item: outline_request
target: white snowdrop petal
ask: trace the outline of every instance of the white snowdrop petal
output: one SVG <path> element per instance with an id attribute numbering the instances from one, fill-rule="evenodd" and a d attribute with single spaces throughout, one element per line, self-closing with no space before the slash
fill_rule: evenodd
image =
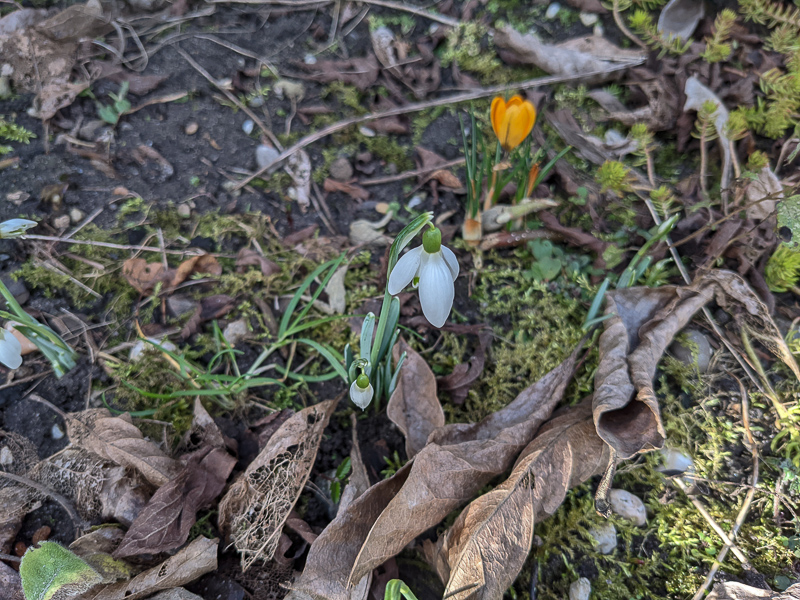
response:
<path id="1" fill-rule="evenodd" d="M 416 276 L 419 269 L 421 255 L 424 247 L 420 246 L 411 250 L 399 259 L 389 276 L 387 288 L 390 295 L 395 295 L 400 293 L 411 283 L 412 279 Z"/>
<path id="2" fill-rule="evenodd" d="M 369 405 L 374 395 L 374 390 L 371 384 L 368 385 L 366 389 L 359 388 L 356 381 L 351 384 L 349 393 L 351 399 L 357 406 L 363 410 Z"/>
<path id="3" fill-rule="evenodd" d="M 452 275 L 453 281 L 455 281 L 459 273 L 460 269 L 457 259 L 454 253 L 450 249 L 445 246 L 441 246 L 441 251 L 444 259 Z"/>
<path id="4" fill-rule="evenodd" d="M 451 271 L 440 252 L 432 255 L 425 253 L 420 266 L 420 278 L 419 295 L 423 313 L 428 321 L 435 327 L 440 328 L 446 321 L 451 310 L 454 298 L 454 286 Z"/>
<path id="5" fill-rule="evenodd" d="M 20 367 L 22 363 L 21 348 L 21 344 L 14 335 L 7 331 L 0 331 L 0 362 L 12 370 Z"/>

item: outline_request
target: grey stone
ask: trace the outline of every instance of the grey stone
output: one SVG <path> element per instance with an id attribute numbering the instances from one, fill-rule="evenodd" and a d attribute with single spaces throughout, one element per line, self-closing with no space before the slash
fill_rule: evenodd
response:
<path id="1" fill-rule="evenodd" d="M 695 366 L 700 373 L 705 373 L 708 369 L 712 354 L 712 349 L 709 340 L 704 334 L 696 330 L 690 329 L 684 331 L 683 334 L 690 344 L 685 345 L 678 341 L 673 342 L 669 349 L 671 354 L 677 359 L 687 365 Z M 695 344 L 697 347 L 697 355 L 695 360 L 692 349 Z"/>
<path id="2" fill-rule="evenodd" d="M 223 337 L 231 346 L 235 346 L 240 342 L 250 337 L 250 331 L 247 323 L 244 319 L 240 319 L 227 324 L 223 331 Z"/>
<path id="3" fill-rule="evenodd" d="M 87 122 L 80 127 L 79 134 L 79 138 L 89 141 L 94 141 L 103 127 L 107 126 L 107 123 L 99 119 L 95 119 Z"/>
<path id="4" fill-rule="evenodd" d="M 51 429 L 51 437 L 55 440 L 59 440 L 63 438 L 65 434 L 64 435 L 64 431 L 60 428 L 58 424 L 54 424 Z"/>
<path id="5" fill-rule="evenodd" d="M 30 298 L 30 294 L 25 285 L 21 280 L 15 280 L 9 275 L 5 275 L 0 278 L 5 286 L 14 297 L 20 305 L 24 305 Z M 4 300 L 0 299 L 0 308 L 5 306 Z"/>
<path id="6" fill-rule="evenodd" d="M 195 311 L 197 304 L 195 301 L 185 296 L 179 295 L 168 296 L 167 301 L 167 307 L 171 315 L 175 317 L 180 317 L 185 314 Z"/>
<path id="7" fill-rule="evenodd" d="M 62 216 L 55 217 L 52 222 L 55 229 L 59 230 L 63 230 L 69 227 L 71 222 L 69 215 L 60 215 Z"/>
<path id="8" fill-rule="evenodd" d="M 579 18 L 582 24 L 587 27 L 591 27 L 597 23 L 599 19 L 598 15 L 594 13 L 584 12 L 579 13 Z"/>
<path id="9" fill-rule="evenodd" d="M 179 217 L 183 219 L 187 219 L 191 217 L 191 208 L 188 204 L 182 203 L 177 208 L 177 213 Z"/>
<path id="10" fill-rule="evenodd" d="M 78 224 L 84 219 L 85 215 L 79 208 L 74 208 L 69 211 L 70 220 L 72 224 Z"/>
<path id="11" fill-rule="evenodd" d="M 596 543 L 598 550 L 603 554 L 610 554 L 616 549 L 617 543 L 617 536 L 616 529 L 613 523 L 606 522 L 593 527 L 589 531 L 589 533 Z"/>
<path id="12" fill-rule="evenodd" d="M 677 450 L 668 448 L 665 448 L 660 451 L 664 459 L 664 464 L 659 470 L 667 474 L 678 474 L 688 472 L 694 472 L 694 467 L 693 460 L 685 454 Z"/>
<path id="13" fill-rule="evenodd" d="M 628 491 L 620 489 L 612 489 L 609 494 L 609 502 L 614 513 L 625 519 L 629 520 L 638 526 L 645 526 L 647 521 L 645 505 L 641 499 Z"/>
<path id="14" fill-rule="evenodd" d="M 549 5 L 546 11 L 545 16 L 546 19 L 551 20 L 555 19 L 561 9 L 561 5 L 557 2 L 554 2 Z"/>
<path id="15" fill-rule="evenodd" d="M 199 129 L 199 126 L 197 122 L 192 121 L 192 122 L 187 123 L 187 124 L 184 131 L 186 135 L 192 135 L 196 134 Z"/>
<path id="16" fill-rule="evenodd" d="M 349 181 L 353 176 L 353 168 L 348 159 L 344 157 L 339 157 L 330 164 L 329 170 L 331 177 L 335 180 L 343 182 Z"/>
<path id="17" fill-rule="evenodd" d="M 173 352 L 177 350 L 176 346 L 171 342 L 167 340 L 159 340 L 155 338 L 147 338 L 152 343 L 145 342 L 147 341 L 141 339 L 137 341 L 131 349 L 129 356 L 129 360 L 132 362 L 136 362 L 142 358 L 146 349 L 149 349 L 153 351 L 159 352 L 159 349 L 151 343 L 158 344 L 165 349 Z"/>
<path id="18" fill-rule="evenodd" d="M 259 169 L 263 169 L 274 163 L 280 155 L 280 152 L 270 145 L 263 144 L 256 147 L 256 162 Z"/>
<path id="19" fill-rule="evenodd" d="M 253 120 L 249 119 L 248 119 L 243 122 L 242 127 L 243 132 L 247 135 L 250 135 L 253 131 L 255 127 L 255 124 Z"/>
<path id="20" fill-rule="evenodd" d="M 591 593 L 591 583 L 587 578 L 582 577 L 572 583 L 569 588 L 569 600 L 588 600 Z"/>

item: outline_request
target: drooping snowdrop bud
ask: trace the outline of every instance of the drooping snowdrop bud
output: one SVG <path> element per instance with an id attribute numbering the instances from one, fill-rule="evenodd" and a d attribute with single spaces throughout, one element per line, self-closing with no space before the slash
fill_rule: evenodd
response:
<path id="1" fill-rule="evenodd" d="M 413 249 L 400 258 L 389 276 L 387 289 L 390 295 L 397 295 L 413 282 L 419 289 L 420 301 L 425 318 L 434 326 L 438 328 L 443 326 L 452 308 L 454 297 L 454 282 L 459 272 L 458 262 L 453 252 L 441 244 L 441 231 L 436 227 L 423 233 L 423 245 Z"/>
<path id="2" fill-rule="evenodd" d="M 351 399 L 355 404 L 363 410 L 369 405 L 374 395 L 374 390 L 369 380 L 368 376 L 362 373 L 351 385 L 349 391 Z"/>
<path id="3" fill-rule="evenodd" d="M 21 351 L 22 349 L 19 340 L 9 331 L 4 329 L 0 329 L 0 363 L 13 370 L 19 368 L 22 363 Z"/>
<path id="4" fill-rule="evenodd" d="M 25 234 L 26 230 L 36 226 L 37 222 L 25 219 L 12 219 L 0 223 L 0 239 L 9 239 L 18 237 Z"/>

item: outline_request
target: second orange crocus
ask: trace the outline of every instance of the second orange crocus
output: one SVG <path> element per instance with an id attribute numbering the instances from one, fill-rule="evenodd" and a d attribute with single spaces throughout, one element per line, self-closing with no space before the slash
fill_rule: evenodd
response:
<path id="1" fill-rule="evenodd" d="M 506 102 L 501 96 L 495 97 L 491 106 L 491 121 L 495 134 L 504 150 L 511 151 L 516 147 L 529 135 L 536 121 L 536 110 L 532 103 L 522 99 L 519 95 L 515 95 Z"/>

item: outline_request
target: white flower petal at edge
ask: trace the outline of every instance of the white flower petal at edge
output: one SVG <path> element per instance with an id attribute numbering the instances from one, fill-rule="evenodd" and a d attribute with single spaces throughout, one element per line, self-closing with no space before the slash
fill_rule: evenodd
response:
<path id="1" fill-rule="evenodd" d="M 22 363 L 21 349 L 21 344 L 11 332 L 0 329 L 0 362 L 12 370 L 20 367 Z"/>
<path id="2" fill-rule="evenodd" d="M 460 271 L 459 265 L 455 255 L 450 249 L 445 246 L 442 246 L 441 249 L 442 254 L 447 266 L 451 272 L 454 283 Z"/>
<path id="3" fill-rule="evenodd" d="M 403 291 L 411 282 L 418 272 L 420 265 L 421 256 L 424 248 L 420 246 L 411 250 L 399 259 L 389 276 L 387 288 L 390 295 L 396 295 Z"/>
<path id="4" fill-rule="evenodd" d="M 444 325 L 451 310 L 454 298 L 454 275 L 444 256 L 442 251 L 433 254 L 423 253 L 419 271 L 419 295 L 423 312 L 428 321 L 435 327 L 439 328 Z"/>
<path id="5" fill-rule="evenodd" d="M 357 406 L 363 410 L 369 405 L 374 395 L 374 389 L 370 383 L 366 388 L 361 388 L 357 385 L 357 381 L 355 381 L 351 384 L 349 393 L 351 399 Z"/>
<path id="6" fill-rule="evenodd" d="M 9 239 L 21 236 L 29 229 L 39 224 L 37 222 L 25 219 L 12 219 L 0 223 L 0 238 L 5 239 Z"/>

